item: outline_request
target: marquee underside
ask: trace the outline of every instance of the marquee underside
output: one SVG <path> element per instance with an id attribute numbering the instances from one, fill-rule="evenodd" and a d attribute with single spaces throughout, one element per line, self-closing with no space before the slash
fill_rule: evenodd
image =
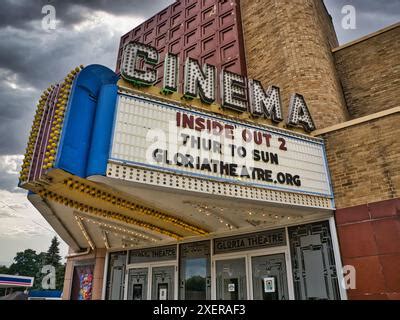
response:
<path id="1" fill-rule="evenodd" d="M 267 201 L 236 198 L 233 204 L 232 197 L 176 189 L 102 176 L 92 176 L 88 180 L 79 178 L 59 169 L 50 172 L 47 180 L 30 186 L 37 194 L 30 194 L 29 199 L 67 244 L 75 250 L 91 247 L 112 249 L 132 247 L 141 247 L 172 243 L 178 241 L 193 240 L 226 235 L 286 225 L 297 224 L 329 216 L 334 212 L 329 208 L 308 207 L 275 203 Z"/>

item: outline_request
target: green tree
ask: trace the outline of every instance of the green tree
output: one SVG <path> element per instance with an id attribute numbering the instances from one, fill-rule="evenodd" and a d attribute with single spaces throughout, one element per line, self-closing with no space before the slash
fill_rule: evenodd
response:
<path id="1" fill-rule="evenodd" d="M 9 268 L 5 266 L 0 266 L 0 274 L 8 274 L 9 272 Z"/>
<path id="2" fill-rule="evenodd" d="M 14 261 L 11 265 L 9 269 L 10 274 L 16 275 L 36 277 L 39 270 L 39 266 L 41 263 L 40 258 L 41 260 L 42 256 L 37 254 L 33 249 L 27 249 L 22 252 L 17 252 L 16 256 L 14 257 Z"/>
<path id="3" fill-rule="evenodd" d="M 56 268 L 60 266 L 61 264 L 61 259 L 59 247 L 60 243 L 57 238 L 55 235 L 51 241 L 51 244 L 46 254 L 45 263 L 53 266 Z"/>
<path id="4" fill-rule="evenodd" d="M 40 274 L 40 268 L 45 254 L 41 253 L 37 254 L 35 250 L 29 249 L 25 250 L 17 253 L 9 269 L 9 274 L 16 275 L 33 277 L 35 278 L 34 283 L 34 288 L 38 288 L 40 285 L 37 280 L 37 279 Z M 25 289 L 23 288 L 13 290 L 16 291 L 22 291 Z"/>

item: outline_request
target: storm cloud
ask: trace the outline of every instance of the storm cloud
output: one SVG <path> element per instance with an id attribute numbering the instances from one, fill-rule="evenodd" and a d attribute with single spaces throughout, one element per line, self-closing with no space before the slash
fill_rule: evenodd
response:
<path id="1" fill-rule="evenodd" d="M 87 14 L 96 11 L 103 11 L 113 15 L 120 16 L 128 15 L 133 16 L 146 18 L 156 13 L 164 8 L 174 0 L 149 0 L 145 1 L 141 0 L 69 0 L 65 1 L 59 0 L 5 0 L 2 5 L 2 9 L 0 13 L 0 28 L 7 26 L 12 26 L 21 28 L 25 28 L 29 27 L 32 21 L 40 22 L 42 18 L 41 14 L 43 6 L 47 5 L 51 5 L 55 7 L 57 12 L 57 18 L 64 27 L 72 26 L 79 23 L 87 18 Z"/>

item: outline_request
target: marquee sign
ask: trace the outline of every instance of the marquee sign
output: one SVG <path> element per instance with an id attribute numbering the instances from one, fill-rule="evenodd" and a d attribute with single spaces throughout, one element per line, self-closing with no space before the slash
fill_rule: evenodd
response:
<path id="1" fill-rule="evenodd" d="M 222 69 L 220 77 L 222 107 L 240 112 L 247 111 L 258 117 L 262 116 L 276 122 L 283 122 L 283 115 L 279 87 L 271 86 L 265 91 L 259 81 L 250 79 L 248 80 L 243 76 Z M 127 81 L 146 86 L 154 84 L 157 78 L 157 72 L 154 67 L 159 63 L 159 54 L 156 48 L 136 42 L 129 42 L 124 48 L 121 69 L 121 76 Z M 206 64 L 201 68 L 198 61 L 189 57 L 185 62 L 184 71 L 184 96 L 190 99 L 198 97 L 205 103 L 210 104 L 216 101 L 216 91 L 217 71 L 215 66 Z M 301 126 L 308 132 L 316 129 L 307 105 L 303 96 L 296 93 L 290 98 L 289 113 L 286 123 L 291 126 Z M 164 92 L 173 92 L 178 90 L 178 76 L 179 60 L 176 54 L 167 53 L 164 63 L 164 77 L 163 82 Z"/>
<path id="2" fill-rule="evenodd" d="M 322 140 L 265 126 L 257 126 L 202 112 L 181 107 L 177 104 L 166 103 L 150 98 L 119 93 L 118 97 L 111 147 L 110 160 L 130 165 L 219 181 L 271 189 L 331 197 L 331 192 L 325 157 L 324 146 Z"/>

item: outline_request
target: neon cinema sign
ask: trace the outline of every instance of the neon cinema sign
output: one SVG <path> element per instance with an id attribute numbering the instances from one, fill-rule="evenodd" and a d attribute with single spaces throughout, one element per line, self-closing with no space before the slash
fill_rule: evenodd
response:
<path id="1" fill-rule="evenodd" d="M 265 92 L 260 81 L 249 79 L 241 75 L 230 72 L 223 69 L 220 75 L 222 107 L 242 113 L 246 111 L 257 117 L 264 117 L 278 123 L 284 120 L 281 103 L 280 88 L 271 85 Z M 157 81 L 157 71 L 155 67 L 159 62 L 159 53 L 156 48 L 136 42 L 130 42 L 124 46 L 120 75 L 127 81 L 138 85 L 151 86 Z M 216 102 L 216 91 L 217 71 L 215 66 L 206 63 L 202 68 L 196 59 L 187 57 L 184 67 L 184 97 L 191 99 L 199 97 L 203 103 L 210 104 Z M 308 133 L 316 129 L 316 128 L 304 98 L 301 94 L 294 93 L 290 99 L 289 114 L 286 123 L 290 126 L 302 126 Z M 179 59 L 177 54 L 167 53 L 164 62 L 163 90 L 168 93 L 177 92 L 178 88 Z"/>

